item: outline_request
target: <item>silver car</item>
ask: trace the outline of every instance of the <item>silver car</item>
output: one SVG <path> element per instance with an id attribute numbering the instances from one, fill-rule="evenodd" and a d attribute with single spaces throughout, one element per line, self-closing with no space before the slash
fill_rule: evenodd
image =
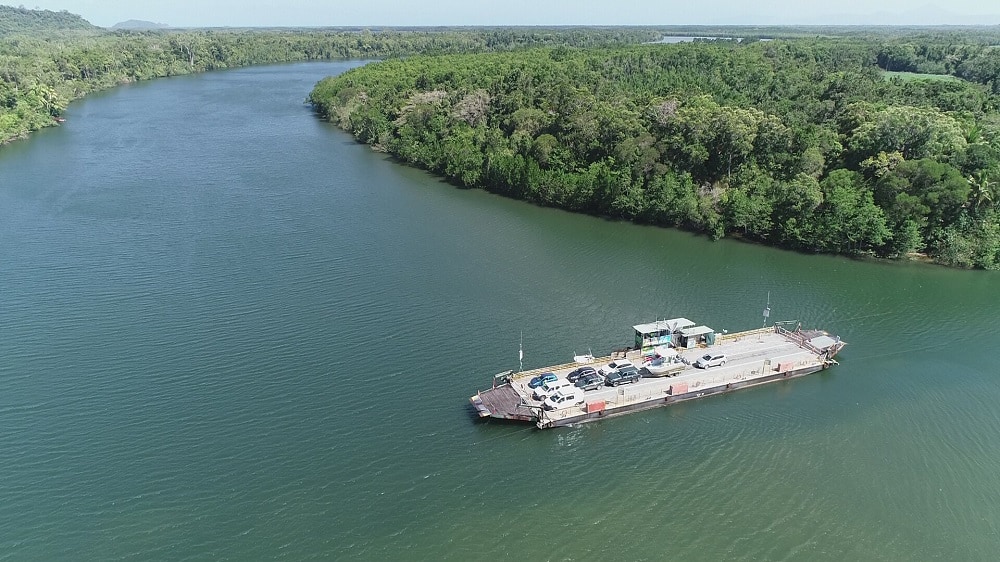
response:
<path id="1" fill-rule="evenodd" d="M 696 360 L 694 364 L 695 367 L 705 369 L 715 366 L 723 366 L 726 364 L 727 358 L 725 354 L 719 353 L 709 353 Z"/>
<path id="2" fill-rule="evenodd" d="M 634 367 L 633 363 L 626 359 L 619 359 L 612 362 L 600 369 L 599 373 L 605 377 L 622 369 L 628 367 Z"/>

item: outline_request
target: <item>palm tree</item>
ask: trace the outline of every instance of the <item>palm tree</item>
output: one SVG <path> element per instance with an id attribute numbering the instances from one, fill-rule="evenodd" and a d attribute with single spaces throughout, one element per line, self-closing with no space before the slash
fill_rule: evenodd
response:
<path id="1" fill-rule="evenodd" d="M 993 192 L 997 186 L 997 182 L 990 179 L 988 171 L 982 170 L 970 176 L 968 181 L 972 189 L 969 197 L 969 201 L 974 209 L 978 214 L 983 206 L 993 207 L 996 200 L 996 193 Z"/>

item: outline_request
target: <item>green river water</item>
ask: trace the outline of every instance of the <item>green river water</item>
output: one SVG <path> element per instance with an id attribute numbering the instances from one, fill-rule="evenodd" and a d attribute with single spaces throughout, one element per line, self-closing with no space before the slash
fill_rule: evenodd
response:
<path id="1" fill-rule="evenodd" d="M 472 190 L 459 190 L 375 153 L 314 116 L 302 102 L 316 81 L 359 63 L 322 63 L 253 68 L 128 85 L 72 104 L 66 123 L 0 150 L 0 560 L 995 560 L 1000 552 L 1000 371 L 997 358 L 1000 275 L 913 264 L 877 263 L 799 254 L 539 208 Z M 571 428 L 551 430 L 474 419 L 467 400 L 497 372 L 515 367 L 522 333 L 525 369 L 563 362 L 590 348 L 598 355 L 631 342 L 631 325 L 677 315 L 729 332 L 758 327 L 769 292 L 773 320 L 795 320 L 839 334 L 848 344 L 834 369 L 799 379 Z"/>

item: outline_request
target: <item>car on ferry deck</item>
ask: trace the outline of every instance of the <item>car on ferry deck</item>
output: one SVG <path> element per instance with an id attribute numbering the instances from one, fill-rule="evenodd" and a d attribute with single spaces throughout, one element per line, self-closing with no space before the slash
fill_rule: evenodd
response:
<path id="1" fill-rule="evenodd" d="M 605 377 L 624 368 L 630 367 L 634 367 L 633 363 L 626 359 L 620 359 L 611 362 L 600 369 L 599 373 Z"/>
<path id="2" fill-rule="evenodd" d="M 630 365 L 621 368 L 607 376 L 605 383 L 608 386 L 619 386 L 620 384 L 631 383 L 636 383 L 642 378 L 638 370 L 635 366 Z"/>
<path id="3" fill-rule="evenodd" d="M 570 382 L 575 383 L 581 378 L 586 375 L 593 374 L 597 374 L 596 368 L 589 366 L 584 366 L 579 368 L 578 368 L 568 374 L 567 378 Z"/>
<path id="4" fill-rule="evenodd" d="M 539 387 L 543 384 L 547 382 L 552 382 L 558 379 L 557 375 L 551 372 L 547 372 L 534 377 L 529 381 L 528 386 L 529 388 L 534 389 Z"/>
<path id="5" fill-rule="evenodd" d="M 544 383 L 534 390 L 532 397 L 537 400 L 543 401 L 558 390 L 565 388 L 573 388 L 572 383 L 565 379 L 557 379 L 557 380 Z"/>
<path id="6" fill-rule="evenodd" d="M 585 391 L 599 389 L 605 385 L 605 378 L 596 372 L 583 375 L 576 381 L 575 386 Z"/>
<path id="7" fill-rule="evenodd" d="M 552 411 L 566 408 L 583 403 L 582 391 L 573 387 L 565 387 L 558 390 L 553 394 L 545 399 L 542 405 L 544 409 Z"/>
<path id="8" fill-rule="evenodd" d="M 708 353 L 695 361 L 694 366 L 698 368 L 706 369 L 713 366 L 723 366 L 726 364 L 727 358 L 725 354 L 719 353 Z"/>

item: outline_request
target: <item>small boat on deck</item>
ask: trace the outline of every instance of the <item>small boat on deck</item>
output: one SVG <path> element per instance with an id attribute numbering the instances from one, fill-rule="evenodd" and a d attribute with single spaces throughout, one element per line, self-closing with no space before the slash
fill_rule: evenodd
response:
<path id="1" fill-rule="evenodd" d="M 679 373 L 685 369 L 686 365 L 680 358 L 676 350 L 668 347 L 658 346 L 655 349 L 655 354 L 649 359 L 642 364 L 645 370 L 652 375 L 657 377 L 674 375 Z"/>
<path id="2" fill-rule="evenodd" d="M 660 377 L 665 376 L 670 376 L 681 373 L 687 366 L 683 362 L 668 360 L 661 357 L 644 364 L 645 370 L 654 376 Z"/>

